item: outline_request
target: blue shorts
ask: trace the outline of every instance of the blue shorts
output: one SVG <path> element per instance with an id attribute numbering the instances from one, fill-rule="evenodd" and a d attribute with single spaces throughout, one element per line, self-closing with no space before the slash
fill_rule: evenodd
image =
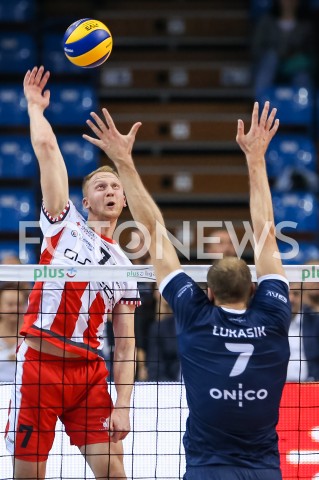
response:
<path id="1" fill-rule="evenodd" d="M 183 479 L 184 480 L 258 480 L 282 480 L 282 476 L 279 469 L 255 469 L 236 466 L 227 466 L 215 465 L 217 466 L 193 467 L 188 467 Z"/>

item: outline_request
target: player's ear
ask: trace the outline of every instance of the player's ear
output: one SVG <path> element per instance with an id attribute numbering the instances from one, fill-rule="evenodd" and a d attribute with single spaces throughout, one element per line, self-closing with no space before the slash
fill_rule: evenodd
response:
<path id="1" fill-rule="evenodd" d="M 212 303 L 214 303 L 215 297 L 214 293 L 210 287 L 207 287 L 207 295 L 209 299 Z"/>
<path id="2" fill-rule="evenodd" d="M 82 200 L 82 204 L 85 209 L 89 209 L 89 202 L 87 198 L 88 197 L 84 197 Z"/>
<path id="3" fill-rule="evenodd" d="M 256 290 L 256 286 L 255 283 L 252 282 L 251 285 L 250 294 L 250 298 L 254 295 Z"/>
<path id="4" fill-rule="evenodd" d="M 124 207 L 127 207 L 127 202 L 125 194 L 124 197 Z"/>

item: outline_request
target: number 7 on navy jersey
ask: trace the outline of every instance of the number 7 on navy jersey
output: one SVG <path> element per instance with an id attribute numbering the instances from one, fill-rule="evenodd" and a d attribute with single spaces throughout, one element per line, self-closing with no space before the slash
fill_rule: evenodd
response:
<path id="1" fill-rule="evenodd" d="M 237 376 L 244 372 L 246 368 L 250 358 L 254 351 L 254 347 L 252 344 L 244 343 L 225 343 L 226 349 L 230 351 L 235 353 L 239 353 L 239 354 L 231 371 L 229 376 L 232 377 Z"/>

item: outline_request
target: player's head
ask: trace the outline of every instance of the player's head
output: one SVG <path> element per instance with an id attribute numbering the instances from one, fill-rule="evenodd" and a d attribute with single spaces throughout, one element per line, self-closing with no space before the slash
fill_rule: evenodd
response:
<path id="1" fill-rule="evenodd" d="M 8 265 L 17 264 L 15 265 L 21 264 L 21 262 L 19 258 L 16 254 L 12 253 L 8 253 L 3 256 L 0 263 L 4 265 Z"/>
<path id="2" fill-rule="evenodd" d="M 231 236 L 226 228 L 217 228 L 210 231 L 209 236 L 212 239 L 214 239 L 214 242 L 206 242 L 205 249 L 206 253 L 212 254 L 212 260 L 216 260 L 216 254 L 220 254 L 219 257 L 223 258 L 227 256 L 237 256 Z"/>
<path id="3" fill-rule="evenodd" d="M 119 180 L 120 180 L 117 171 L 110 166 L 104 165 L 95 170 L 91 172 L 83 178 L 82 185 L 82 192 L 84 197 L 86 196 L 88 185 L 94 176 L 101 173 L 112 174 Z"/>
<path id="4" fill-rule="evenodd" d="M 213 266 L 209 269 L 207 276 L 207 283 L 209 291 L 209 297 L 215 300 L 215 304 L 233 304 L 242 302 L 247 305 L 250 298 L 253 292 L 254 288 L 252 281 L 251 274 L 248 266 L 244 260 L 233 257 L 226 257 L 216 261 Z"/>
<path id="5" fill-rule="evenodd" d="M 24 283 L 19 284 L 18 282 L 0 282 L 0 321 L 13 322 L 18 322 L 20 319 L 20 315 L 25 312 L 26 301 L 28 290 L 28 285 Z"/>
<path id="6" fill-rule="evenodd" d="M 89 212 L 89 216 L 93 216 L 95 219 L 104 218 L 104 217 L 114 219 L 118 218 L 124 206 L 126 206 L 126 200 L 121 181 L 117 172 L 111 166 L 102 166 L 84 177 L 82 184 L 83 198 L 83 205 Z"/>

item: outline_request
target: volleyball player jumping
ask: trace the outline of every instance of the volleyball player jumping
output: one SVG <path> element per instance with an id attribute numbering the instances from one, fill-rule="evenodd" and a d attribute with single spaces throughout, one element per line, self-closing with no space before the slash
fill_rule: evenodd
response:
<path id="1" fill-rule="evenodd" d="M 42 67 L 31 70 L 24 78 L 24 91 L 28 104 L 32 144 L 39 163 L 43 201 L 40 224 L 44 237 L 39 264 L 64 265 L 66 270 L 53 269 L 52 278 L 41 278 L 34 284 L 21 332 L 25 339 L 17 354 L 17 371 L 10 404 L 9 418 L 6 430 L 6 446 L 13 454 L 14 479 L 44 479 L 48 455 L 53 443 L 57 418 L 61 420 L 72 444 L 78 446 L 96 477 L 101 480 L 125 478 L 122 441 L 130 430 L 129 409 L 134 377 L 135 342 L 134 337 L 134 311 L 139 299 L 136 282 L 113 282 L 106 277 L 104 282 L 64 282 L 63 275 L 75 276 L 77 265 L 132 265 L 112 237 L 119 216 L 126 203 L 122 185 L 115 171 L 109 167 L 102 167 L 85 177 L 83 184 L 84 206 L 88 211 L 87 223 L 69 199 L 67 170 L 55 136 L 49 123 L 44 116 L 44 111 L 49 105 L 50 92 L 45 90 L 50 75 Z M 103 345 L 102 337 L 104 322 L 109 311 L 112 315 L 115 340 L 114 361 L 114 377 L 117 393 L 116 403 L 113 407 L 106 380 L 108 374 L 104 359 L 98 354 Z M 129 152 L 134 140 L 127 136 L 126 148 Z"/>
<path id="2" fill-rule="evenodd" d="M 250 130 L 245 134 L 243 120 L 238 120 L 237 141 L 246 156 L 250 183 L 250 210 L 255 239 L 261 249 L 254 249 L 258 286 L 255 292 L 249 268 L 243 260 L 230 256 L 218 261 L 209 269 L 207 278 L 208 296 L 182 271 L 175 249 L 168 239 L 156 237 L 156 224 L 165 225 L 161 213 L 144 186 L 135 168 L 127 141 L 134 138 L 141 123 L 135 123 L 127 136 L 120 135 L 107 111 L 103 109 L 103 119 L 94 113 L 88 123 L 96 137 L 84 135 L 84 138 L 102 149 L 114 163 L 119 173 L 133 218 L 147 228 L 151 237 L 150 252 L 160 290 L 175 314 L 179 351 L 189 410 L 184 439 L 187 466 L 184 480 L 281 480 L 281 476 L 276 427 L 281 396 L 285 381 L 289 356 L 288 331 L 291 314 L 288 291 L 288 284 L 280 258 L 273 255 L 277 250 L 272 203 L 265 165 L 265 152 L 279 125 L 279 120 L 275 120 L 276 110 L 269 111 L 269 102 L 266 102 L 260 117 L 258 102 L 254 105 Z"/>

